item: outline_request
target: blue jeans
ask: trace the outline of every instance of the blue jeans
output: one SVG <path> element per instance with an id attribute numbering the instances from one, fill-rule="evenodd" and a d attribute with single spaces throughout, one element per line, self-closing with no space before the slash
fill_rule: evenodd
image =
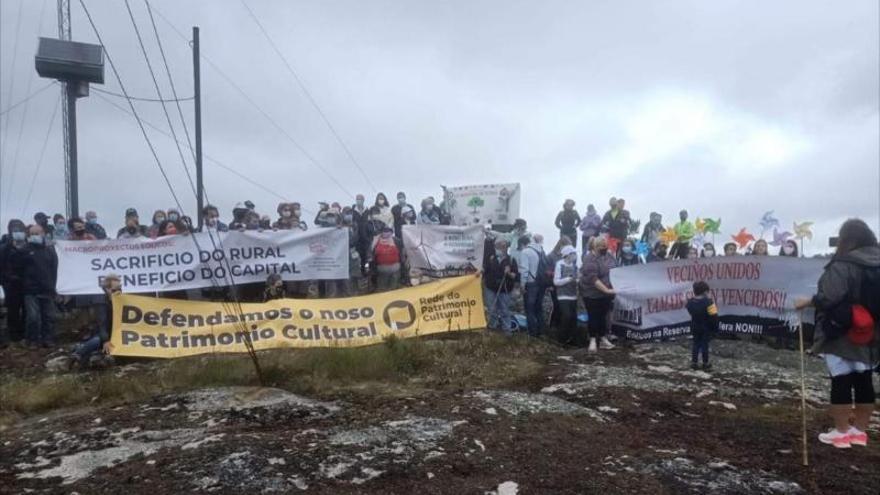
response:
<path id="1" fill-rule="evenodd" d="M 75 346 L 72 353 L 75 354 L 81 364 L 86 365 L 92 354 L 98 352 L 102 349 L 103 343 L 100 337 L 95 335 Z"/>
<path id="2" fill-rule="evenodd" d="M 511 297 L 509 293 L 503 292 L 498 292 L 487 288 L 484 293 L 485 304 L 489 314 L 489 328 L 494 329 L 501 330 L 506 334 L 511 334 L 513 329 L 512 326 L 512 316 L 510 308 L 511 304 Z"/>
<path id="3" fill-rule="evenodd" d="M 709 350 L 710 332 L 693 333 L 692 348 L 692 363 L 696 364 L 700 355 L 702 356 L 702 362 L 705 364 L 709 362 Z"/>
<path id="4" fill-rule="evenodd" d="M 54 344 L 55 303 L 51 296 L 39 295 L 25 295 L 24 299 L 26 316 L 26 339 L 29 343 L 36 344 Z"/>
<path id="5" fill-rule="evenodd" d="M 524 300 L 524 306 L 526 314 L 529 335 L 535 337 L 542 335 L 544 325 L 543 302 L 545 291 L 546 289 L 536 282 L 525 283 Z"/>

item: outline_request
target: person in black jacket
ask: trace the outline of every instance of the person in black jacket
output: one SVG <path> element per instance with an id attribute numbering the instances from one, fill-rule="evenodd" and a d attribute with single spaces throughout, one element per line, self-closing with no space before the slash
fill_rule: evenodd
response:
<path id="1" fill-rule="evenodd" d="M 691 317 L 692 349 L 692 356 L 691 369 L 698 369 L 698 357 L 702 356 L 702 369 L 707 370 L 712 369 L 709 360 L 709 342 L 711 338 L 719 329 L 719 320 L 717 307 L 709 295 L 710 288 L 706 282 L 698 281 L 693 284 L 694 297 L 688 300 L 686 307 Z"/>
<path id="2" fill-rule="evenodd" d="M 112 273 L 105 275 L 101 281 L 101 289 L 104 293 L 100 303 L 96 303 L 95 320 L 95 331 L 92 336 L 75 346 L 71 354 L 71 367 L 77 367 L 84 370 L 88 365 L 91 357 L 100 351 L 105 355 L 110 355 L 112 348 L 110 341 L 112 326 L 112 297 L 116 294 L 121 292 L 121 281 L 118 275 Z"/>
<path id="3" fill-rule="evenodd" d="M 572 245 L 576 247 L 577 237 L 577 229 L 580 224 L 581 220 L 575 208 L 575 201 L 571 199 L 566 199 L 563 205 L 563 209 L 558 214 L 555 220 L 555 225 L 560 231 L 560 236 L 566 236 L 572 241 Z"/>
<path id="4" fill-rule="evenodd" d="M 46 240 L 43 228 L 38 225 L 33 225 L 28 228 L 28 246 L 14 257 L 13 263 L 15 272 L 21 278 L 24 297 L 24 303 L 26 314 L 26 338 L 28 346 L 32 348 L 41 345 L 48 348 L 54 345 L 55 291 L 57 272 L 57 258 L 54 250 L 46 246 Z"/>
<path id="5" fill-rule="evenodd" d="M 0 348 L 5 347 L 9 341 L 18 342 L 24 337 L 24 305 L 22 281 L 15 272 L 13 261 L 19 252 L 25 249 L 27 236 L 25 224 L 21 220 L 13 219 L 8 222 L 8 235 L 5 235 L 0 243 L 0 285 L 3 289 L 7 311 L 6 316 L 7 322 L 6 333 L 0 333 Z"/>
<path id="6" fill-rule="evenodd" d="M 489 315 L 489 328 L 500 330 L 509 336 L 513 330 L 511 308 L 511 297 L 510 293 L 519 279 L 519 273 L 516 261 L 507 254 L 509 245 L 505 239 L 497 239 L 494 244 L 494 252 L 487 259 L 484 276 L 487 298 L 486 302 Z"/>
<path id="7" fill-rule="evenodd" d="M 417 213 L 413 206 L 406 201 L 406 195 L 402 192 L 398 192 L 397 197 L 398 203 L 391 208 L 391 211 L 393 218 L 395 238 L 402 239 L 402 226 L 406 224 L 412 225 L 416 223 Z"/>

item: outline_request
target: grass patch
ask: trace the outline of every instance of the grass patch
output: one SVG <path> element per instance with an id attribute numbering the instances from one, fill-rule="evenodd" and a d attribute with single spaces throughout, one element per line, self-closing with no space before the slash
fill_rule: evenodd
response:
<path id="1" fill-rule="evenodd" d="M 267 385 L 324 398 L 353 393 L 369 396 L 387 396 L 410 395 L 441 389 L 458 389 L 500 386 L 529 378 L 540 371 L 542 358 L 552 347 L 523 337 L 508 338 L 482 331 L 441 338 L 401 339 L 392 338 L 379 345 L 360 348 L 331 348 L 265 351 L 259 354 L 263 375 Z M 13 378 L 0 385 L 0 425 L 12 418 L 46 412 L 54 409 L 91 404 L 106 404 L 136 400 L 156 395 L 214 386 L 259 385 L 250 357 L 243 355 L 213 355 L 152 362 L 144 369 L 119 375 L 119 368 L 98 372 L 37 377 Z"/>

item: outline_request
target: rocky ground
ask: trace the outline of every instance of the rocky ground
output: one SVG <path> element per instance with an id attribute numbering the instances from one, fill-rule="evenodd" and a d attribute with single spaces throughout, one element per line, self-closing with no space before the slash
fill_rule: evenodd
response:
<path id="1" fill-rule="evenodd" d="M 292 493 L 535 493 L 756 494 L 839 493 L 876 495 L 880 490 L 880 414 L 875 416 L 870 447 L 839 451 L 815 441 L 816 434 L 828 425 L 821 410 L 829 387 L 820 361 L 809 357 L 807 374 L 809 467 L 802 466 L 800 399 L 800 364 L 797 353 L 742 341 L 714 342 L 714 372 L 692 371 L 687 365 L 688 341 L 638 345 L 595 354 L 551 347 L 542 357 L 538 372 L 494 388 L 444 388 L 405 396 L 349 394 L 314 399 L 271 387 L 214 387 L 106 407 L 64 409 L 24 418 L 0 433 L 0 492 L 5 493 Z M 133 372 L 145 372 L 141 364 Z"/>

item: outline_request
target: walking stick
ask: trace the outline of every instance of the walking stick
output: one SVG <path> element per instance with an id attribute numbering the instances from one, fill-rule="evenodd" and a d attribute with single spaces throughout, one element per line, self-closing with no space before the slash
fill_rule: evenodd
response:
<path id="1" fill-rule="evenodd" d="M 806 411 L 806 397 L 805 374 L 805 362 L 804 341 L 802 315 L 802 310 L 798 312 L 798 329 L 800 348 L 801 382 L 801 398 L 802 420 L 803 463 L 803 466 L 809 466 L 808 453 L 807 424 Z"/>

